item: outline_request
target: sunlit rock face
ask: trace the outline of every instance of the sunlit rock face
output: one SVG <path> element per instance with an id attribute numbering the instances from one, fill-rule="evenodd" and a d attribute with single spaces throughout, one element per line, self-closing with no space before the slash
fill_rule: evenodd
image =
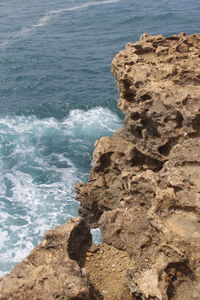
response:
<path id="1" fill-rule="evenodd" d="M 91 244 L 91 237 L 89 228 L 85 223 L 81 217 L 69 220 L 66 224 L 57 227 L 47 232 L 43 240 L 20 264 L 16 265 L 11 273 L 3 277 L 0 281 L 0 299 L 18 300 L 33 299 L 51 300 L 56 299 L 85 299 L 96 299 L 91 290 L 91 286 L 85 274 L 80 267 L 86 251 Z"/>
<path id="2" fill-rule="evenodd" d="M 88 183 L 80 183 L 77 187 L 77 199 L 81 201 L 80 213 L 93 226 L 100 226 L 104 242 L 126 252 L 133 261 L 133 266 L 128 269 L 125 284 L 134 299 L 199 299 L 200 291 L 200 186 L 200 41 L 200 34 L 187 35 L 181 33 L 170 37 L 143 35 L 138 42 L 127 44 L 125 49 L 116 55 L 112 63 L 112 69 L 119 91 L 119 107 L 125 114 L 124 126 L 111 137 L 104 137 L 97 141 L 93 157 L 93 165 Z"/>

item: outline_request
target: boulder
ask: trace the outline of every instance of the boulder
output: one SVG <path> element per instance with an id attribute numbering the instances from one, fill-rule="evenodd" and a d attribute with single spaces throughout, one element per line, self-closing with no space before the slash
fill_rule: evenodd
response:
<path id="1" fill-rule="evenodd" d="M 71 219 L 65 224 L 48 231 L 41 242 L 20 264 L 16 265 L 10 274 L 4 276 L 0 281 L 0 300 L 49 300 L 60 299 L 73 300 L 77 299 L 82 300 L 96 299 L 96 298 L 91 285 L 85 273 L 81 268 L 82 263 L 86 252 L 91 244 L 91 236 L 89 228 L 81 217 L 75 219 Z"/>

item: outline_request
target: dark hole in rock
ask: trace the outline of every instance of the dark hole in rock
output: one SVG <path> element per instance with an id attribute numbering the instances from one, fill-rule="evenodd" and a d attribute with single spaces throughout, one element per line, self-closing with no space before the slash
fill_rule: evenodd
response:
<path id="1" fill-rule="evenodd" d="M 123 80 L 122 81 L 122 82 L 124 86 L 124 97 L 126 100 L 131 102 L 132 101 L 133 101 L 136 94 L 135 91 L 131 90 L 130 89 L 130 88 L 132 84 L 130 80 L 126 79 L 125 79 Z"/>
<path id="2" fill-rule="evenodd" d="M 181 38 L 177 36 L 171 36 L 166 38 L 168 39 L 166 40 L 179 40 Z"/>
<path id="3" fill-rule="evenodd" d="M 163 166 L 163 162 L 160 161 L 149 157 L 146 157 L 146 163 L 149 168 L 150 169 L 151 169 L 156 172 L 160 171 L 161 170 Z"/>
<path id="4" fill-rule="evenodd" d="M 173 187 L 173 188 L 175 192 L 176 193 L 177 193 L 183 190 L 183 188 L 177 186 L 173 186 L 169 185 L 169 186 Z"/>
<path id="5" fill-rule="evenodd" d="M 178 137 L 173 137 L 175 138 L 170 138 L 166 143 L 158 148 L 159 153 L 163 155 L 164 156 L 168 156 L 172 148 L 172 147 L 176 145 L 178 141 Z"/>
<path id="6" fill-rule="evenodd" d="M 147 93 L 141 96 L 140 97 L 141 100 L 144 101 L 151 100 L 151 96 Z"/>
<path id="7" fill-rule="evenodd" d="M 67 250 L 71 259 L 75 260 L 80 264 L 84 258 L 85 254 L 87 250 L 91 245 L 92 244 L 92 240 L 89 228 L 86 226 L 85 225 L 85 221 L 82 221 L 78 226 L 74 228 L 70 235 L 68 243 L 68 248 Z"/>
<path id="8" fill-rule="evenodd" d="M 170 142 L 168 142 L 162 146 L 161 145 L 158 149 L 159 153 L 165 156 L 169 155 L 170 149 L 171 151 Z"/>
<path id="9" fill-rule="evenodd" d="M 121 233 L 121 229 L 120 228 L 116 230 L 116 234 L 119 235 Z"/>
<path id="10" fill-rule="evenodd" d="M 192 127 L 194 131 L 194 132 L 188 134 L 189 137 L 193 138 L 200 137 L 200 115 L 198 115 L 193 119 L 192 123 Z"/>
<path id="11" fill-rule="evenodd" d="M 200 78 L 199 76 L 193 77 L 189 77 L 189 75 L 185 74 L 183 74 L 181 78 L 181 79 L 173 81 L 178 85 L 183 86 L 187 85 L 198 86 L 199 86 L 200 82 Z"/>
<path id="12" fill-rule="evenodd" d="M 113 152 L 108 152 L 106 153 L 105 153 L 102 155 L 101 156 L 99 160 L 100 160 L 100 164 L 99 162 L 98 166 L 95 167 L 95 171 L 98 172 L 100 172 L 104 170 L 110 165 L 111 161 L 111 154 L 112 156 Z"/>
<path id="13" fill-rule="evenodd" d="M 188 136 L 190 138 L 195 138 L 200 137 L 200 132 L 192 132 L 194 133 L 189 133 Z"/>
<path id="14" fill-rule="evenodd" d="M 136 149 L 135 149 L 133 154 L 133 158 L 131 162 L 131 165 L 134 166 L 143 166 L 144 164 L 148 166 L 148 168 L 156 172 L 160 171 L 162 169 L 163 163 L 163 162 L 157 160 L 147 156 L 142 153 Z"/>
<path id="15" fill-rule="evenodd" d="M 137 112 L 133 113 L 132 113 L 130 117 L 131 117 L 132 120 L 139 120 L 141 117 L 139 113 Z"/>
<path id="16" fill-rule="evenodd" d="M 128 62 L 127 65 L 131 66 L 135 64 L 135 62 L 133 60 L 132 62 Z"/>
<path id="17" fill-rule="evenodd" d="M 144 54 L 145 52 L 141 45 L 134 45 L 134 47 L 136 50 L 135 49 L 135 54 Z"/>
<path id="18" fill-rule="evenodd" d="M 188 103 L 188 99 L 189 100 L 187 96 L 186 99 L 185 97 L 182 101 L 182 103 L 185 107 Z"/>
<path id="19" fill-rule="evenodd" d="M 189 278 L 192 281 L 196 280 L 195 279 L 193 273 L 187 265 L 186 262 L 180 262 L 174 263 L 176 262 L 172 263 L 169 263 L 169 264 L 165 270 L 165 271 L 168 276 L 169 280 L 169 284 L 167 290 L 167 295 L 169 300 L 174 299 L 174 297 L 176 294 L 176 288 L 182 283 Z"/>
<path id="20" fill-rule="evenodd" d="M 157 124 L 150 119 L 148 118 L 144 118 L 146 119 L 142 119 L 141 122 L 143 125 L 147 130 L 147 131 L 151 136 L 160 137 L 160 135 L 157 128 L 158 126 Z"/>
<path id="21" fill-rule="evenodd" d="M 200 166 L 200 162 L 195 160 L 188 160 L 181 163 L 183 164 L 181 165 L 186 166 Z"/>
<path id="22" fill-rule="evenodd" d="M 124 94 L 124 98 L 129 102 L 133 101 L 136 94 L 132 92 L 129 92 Z"/>
<path id="23" fill-rule="evenodd" d="M 186 39 L 187 40 L 183 40 L 183 43 L 189 46 L 190 47 L 192 47 L 194 45 L 191 43 Z"/>
<path id="24" fill-rule="evenodd" d="M 169 43 L 167 43 L 167 40 L 164 44 L 163 42 L 163 38 L 159 38 L 161 39 L 158 39 L 152 42 L 152 46 L 156 48 L 159 46 L 169 46 Z"/>
<path id="25" fill-rule="evenodd" d="M 145 155 L 144 155 L 136 149 L 134 151 L 132 163 L 132 166 L 143 165 L 145 162 Z"/>
<path id="26" fill-rule="evenodd" d="M 177 128 L 181 128 L 182 126 L 183 121 L 184 119 L 182 115 L 179 111 L 177 111 L 176 116 Z"/>
<path id="27" fill-rule="evenodd" d="M 197 115 L 193 121 L 192 124 L 193 128 L 195 131 L 199 131 L 200 129 L 200 115 Z"/>
<path id="28" fill-rule="evenodd" d="M 139 247 L 142 249 L 148 248 L 146 247 L 149 245 L 146 244 L 144 244 Z"/>
<path id="29" fill-rule="evenodd" d="M 132 84 L 130 80 L 126 79 L 122 80 L 122 82 L 124 86 L 125 90 L 129 90 L 129 89 Z"/>
<path id="30" fill-rule="evenodd" d="M 132 126 L 130 126 L 130 132 L 137 138 L 141 139 L 142 137 L 142 131 L 143 127 L 134 125 Z"/>

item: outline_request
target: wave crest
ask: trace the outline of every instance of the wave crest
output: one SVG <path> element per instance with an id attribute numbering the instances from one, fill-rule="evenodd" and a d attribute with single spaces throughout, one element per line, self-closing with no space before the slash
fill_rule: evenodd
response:
<path id="1" fill-rule="evenodd" d="M 91 153 L 94 141 L 103 135 L 110 135 L 116 129 L 120 127 L 121 120 L 107 108 L 97 107 L 87 111 L 81 110 L 72 110 L 66 118 L 61 121 L 54 118 L 39 119 L 34 116 L 17 116 L 7 117 L 0 119 L 0 137 L 1 141 L 0 156 L 0 164 L 1 168 L 0 181 L 0 205 L 1 209 L 0 216 L 1 220 L 0 229 L 0 276 L 10 271 L 11 266 L 23 259 L 38 242 L 45 231 L 57 225 L 64 223 L 69 217 L 76 216 L 78 203 L 74 198 L 74 184 L 79 181 L 86 180 L 87 175 L 91 160 Z"/>

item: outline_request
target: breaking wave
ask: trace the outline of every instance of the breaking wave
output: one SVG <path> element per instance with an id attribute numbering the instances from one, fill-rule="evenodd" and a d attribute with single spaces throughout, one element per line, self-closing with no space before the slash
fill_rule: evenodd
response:
<path id="1" fill-rule="evenodd" d="M 87 111 L 81 110 L 72 110 L 67 117 L 62 120 L 58 120 L 54 118 L 39 119 L 35 116 L 8 116 L 0 119 L 0 136 L 1 142 L 0 155 L 0 164 L 1 168 L 0 181 L 0 216 L 1 220 L 0 229 L 0 276 L 9 271 L 13 265 L 22 260 L 39 241 L 45 231 L 55 226 L 66 222 L 68 218 L 77 215 L 78 202 L 74 198 L 74 186 L 76 182 L 86 180 L 91 160 L 92 145 L 96 139 L 103 135 L 109 135 L 120 126 L 121 120 L 107 108 L 97 107 Z M 97 230 L 95 233 L 98 239 L 99 234 Z"/>

